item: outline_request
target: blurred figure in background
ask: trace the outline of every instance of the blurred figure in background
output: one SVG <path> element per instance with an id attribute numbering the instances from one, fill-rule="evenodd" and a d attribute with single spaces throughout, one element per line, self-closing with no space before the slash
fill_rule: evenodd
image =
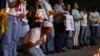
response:
<path id="1" fill-rule="evenodd" d="M 53 53 L 53 46 L 51 44 L 53 41 L 54 33 L 54 29 L 53 29 L 51 34 L 47 36 L 47 39 L 46 44 L 43 45 L 42 48 L 44 52 L 44 53 L 49 54 L 49 53 Z M 45 10 L 48 17 L 48 20 L 46 21 L 53 23 L 53 18 L 54 12 L 52 8 L 50 2 L 49 4 L 49 0 L 44 0 L 43 2 L 43 6 Z"/>
<path id="2" fill-rule="evenodd" d="M 92 46 L 97 45 L 96 40 L 97 35 L 98 31 L 98 27 L 100 22 L 100 17 L 99 13 L 96 8 L 95 5 L 92 9 L 92 10 L 89 15 L 90 27 L 91 34 L 90 41 L 90 46 Z"/>
<path id="3" fill-rule="evenodd" d="M 47 22 L 47 21 L 43 22 L 43 24 L 42 27 L 38 27 L 39 28 L 36 27 L 31 29 L 31 33 L 32 34 L 31 37 L 28 37 L 28 40 L 27 40 L 27 37 L 25 41 L 24 44 L 26 44 L 30 54 L 30 56 L 46 56 L 43 54 L 43 51 L 40 49 L 40 46 L 41 44 L 46 43 L 46 36 L 49 35 L 52 31 L 53 24 L 51 22 Z M 37 34 L 37 33 L 39 33 Z M 27 41 L 26 40 L 27 40 Z"/>
<path id="4" fill-rule="evenodd" d="M 78 5 L 76 1 L 73 6 L 72 12 L 73 18 L 74 16 L 74 20 L 75 30 L 73 34 L 73 47 L 71 48 L 76 49 L 78 49 L 79 48 L 78 39 L 79 34 L 80 30 L 80 23 L 81 17 L 80 13 L 78 9 Z"/>
<path id="5" fill-rule="evenodd" d="M 57 2 L 54 6 L 54 10 L 56 14 L 54 17 L 54 27 L 55 31 L 54 44 L 54 48 L 57 53 L 61 52 L 65 52 L 65 50 L 63 50 L 63 46 L 62 46 L 64 39 L 63 40 L 64 36 L 64 33 L 65 29 L 64 22 L 65 18 L 64 14 L 66 14 L 66 12 L 63 8 L 61 4 L 62 4 L 62 0 L 57 0 Z"/>
<path id="6" fill-rule="evenodd" d="M 7 0 L 9 5 L 8 18 L 7 26 L 7 30 L 6 30 L 4 38 L 3 37 L 1 44 L 2 44 L 1 47 L 2 45 L 3 55 L 1 56 L 16 56 L 17 54 L 16 55 L 17 44 L 20 36 L 21 22 L 22 18 L 26 17 L 25 16 L 25 14 L 20 11 L 20 5 L 19 7 L 20 3 L 16 0 L 17 1 L 13 0 Z"/>
<path id="7" fill-rule="evenodd" d="M 80 12 L 81 17 L 84 18 L 80 21 L 81 25 L 80 30 L 79 41 L 79 45 L 80 47 L 87 46 L 88 46 L 87 41 L 86 43 L 87 30 L 87 21 L 88 9 L 86 8 L 84 8 L 84 10 Z"/>
<path id="8" fill-rule="evenodd" d="M 67 4 L 65 8 L 65 9 L 67 13 L 66 15 L 65 13 L 66 18 L 65 23 L 65 36 L 64 41 L 65 39 L 64 44 L 64 49 L 70 49 L 69 45 L 68 40 L 70 36 L 69 37 L 70 33 L 70 32 L 74 31 L 74 22 L 73 17 L 70 13 L 71 6 L 69 5 L 71 4 Z"/>
<path id="9" fill-rule="evenodd" d="M 29 27 L 27 17 L 26 17 L 22 19 L 22 21 L 21 25 L 22 23 L 21 28 L 21 35 L 20 33 L 21 36 L 19 37 L 24 37 L 26 33 L 29 29 Z M 25 0 L 20 0 L 21 6 L 20 4 L 21 10 L 22 12 L 27 14 L 28 11 L 26 9 L 27 4 Z"/>

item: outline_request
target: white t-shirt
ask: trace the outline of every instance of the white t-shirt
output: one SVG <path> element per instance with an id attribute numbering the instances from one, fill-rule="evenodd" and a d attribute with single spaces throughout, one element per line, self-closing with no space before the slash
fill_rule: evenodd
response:
<path id="1" fill-rule="evenodd" d="M 19 23 L 17 21 L 17 17 L 23 12 L 20 11 L 16 11 L 15 8 L 10 8 L 8 14 L 14 16 L 15 16 L 14 21 L 14 23 Z"/>
<path id="2" fill-rule="evenodd" d="M 65 12 L 65 11 L 62 6 L 63 5 L 55 4 L 54 9 L 56 12 L 57 13 L 61 13 Z"/>
<path id="3" fill-rule="evenodd" d="M 34 43 L 38 40 L 40 39 L 41 29 L 42 28 L 36 27 L 38 28 L 33 28 L 32 31 L 32 37 L 30 38 L 30 42 Z M 41 44 L 37 45 L 34 47 L 39 48 L 39 45 Z"/>
<path id="4" fill-rule="evenodd" d="M 94 19 L 91 17 L 99 17 L 99 21 L 100 23 L 100 19 L 99 12 L 95 11 L 97 12 L 90 12 L 90 14 L 89 19 L 93 21 Z M 98 26 L 100 24 L 98 23 L 96 24 L 92 24 L 92 26 Z"/>
<path id="5" fill-rule="evenodd" d="M 81 26 L 87 26 L 87 13 L 81 12 L 80 14 L 83 19 L 82 21 L 81 19 Z"/>

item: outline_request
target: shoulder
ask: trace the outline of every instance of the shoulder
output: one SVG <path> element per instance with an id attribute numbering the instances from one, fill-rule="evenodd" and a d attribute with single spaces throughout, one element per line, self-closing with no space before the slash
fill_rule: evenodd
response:
<path id="1" fill-rule="evenodd" d="M 100 14 L 98 13 L 100 12 L 96 11 L 97 14 Z"/>

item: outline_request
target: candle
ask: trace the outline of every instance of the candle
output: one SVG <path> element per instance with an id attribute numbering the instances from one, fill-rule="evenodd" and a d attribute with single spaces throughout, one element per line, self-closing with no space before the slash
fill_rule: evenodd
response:
<path id="1" fill-rule="evenodd" d="M 7 8 L 6 11 L 7 14 L 9 12 L 9 8 Z"/>

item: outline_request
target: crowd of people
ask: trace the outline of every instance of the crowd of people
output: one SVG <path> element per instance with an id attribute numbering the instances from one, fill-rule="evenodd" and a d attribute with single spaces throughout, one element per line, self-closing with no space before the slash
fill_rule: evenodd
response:
<path id="1" fill-rule="evenodd" d="M 63 0 L 56 0 L 56 2 L 54 6 L 51 6 L 50 2 L 49 4 L 49 0 L 34 0 L 30 2 L 31 1 L 25 0 L 7 0 L 6 3 L 7 5 L 8 3 L 7 10 L 9 7 L 9 10 L 2 13 L 0 11 L 0 56 L 17 56 L 17 54 L 16 53 L 23 49 L 24 50 L 20 52 L 24 52 L 22 53 L 27 54 L 30 56 L 45 56 L 45 54 L 65 52 L 69 49 L 79 49 L 84 47 L 85 46 L 92 46 L 97 45 L 96 40 L 97 35 L 98 31 L 98 27 L 100 23 L 100 17 L 99 13 L 94 5 L 91 9 L 90 11 L 88 8 L 84 8 L 81 12 L 79 9 L 78 3 L 76 2 L 72 3 L 74 4 L 72 5 L 66 3 L 64 4 Z M 91 35 L 90 36 L 90 41 L 91 42 L 87 43 L 87 28 L 89 25 Z M 17 49 L 17 45 L 19 41 L 20 37 L 23 37 L 22 45 L 22 49 Z M 72 40 L 72 46 L 73 47 L 69 46 L 69 42 L 70 34 L 72 31 L 72 36 L 71 34 Z"/>

